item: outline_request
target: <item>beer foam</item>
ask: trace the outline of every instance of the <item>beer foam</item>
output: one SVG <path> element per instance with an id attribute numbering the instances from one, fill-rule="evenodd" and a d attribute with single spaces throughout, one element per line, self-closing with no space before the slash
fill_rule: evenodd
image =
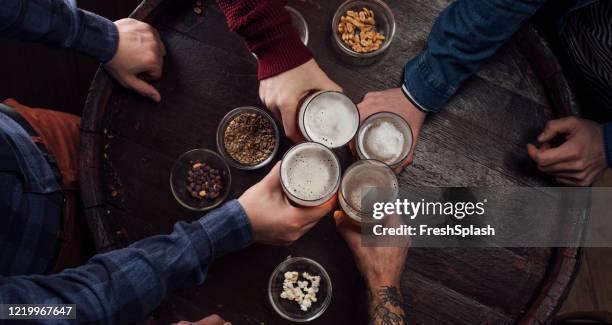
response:
<path id="1" fill-rule="evenodd" d="M 398 163 L 407 156 L 412 146 L 412 132 L 408 124 L 399 116 L 395 114 L 387 112 L 374 114 L 364 122 L 358 132 L 356 143 L 357 143 L 357 150 L 361 158 L 366 159 L 375 159 L 390 165 L 394 165 Z"/>
<path id="2" fill-rule="evenodd" d="M 394 123 L 382 120 L 384 121 L 374 123 L 367 128 L 364 133 L 364 143 L 363 147 L 366 154 L 368 157 L 390 164 L 397 162 L 401 157 L 404 147 L 405 140 L 403 134 Z"/>
<path id="3" fill-rule="evenodd" d="M 316 143 L 305 143 L 293 148 L 287 153 L 283 159 L 281 171 L 281 179 L 286 190 L 292 195 L 300 200 L 311 201 L 319 200 L 334 191 L 338 183 L 340 175 L 340 166 L 334 154 L 329 150 Z"/>
<path id="4" fill-rule="evenodd" d="M 308 136 L 312 141 L 320 143 L 330 148 L 334 148 L 339 147 L 349 142 L 355 134 L 359 126 L 359 114 L 353 102 L 346 96 L 341 93 L 335 92 L 324 92 L 313 98 L 309 103 L 303 117 L 304 128 Z"/>

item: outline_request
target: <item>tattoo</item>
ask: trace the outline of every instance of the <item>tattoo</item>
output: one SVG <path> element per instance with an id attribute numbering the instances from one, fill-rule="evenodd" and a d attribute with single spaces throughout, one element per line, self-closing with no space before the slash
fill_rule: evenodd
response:
<path id="1" fill-rule="evenodd" d="M 396 325 L 407 324 L 402 306 L 402 297 L 397 287 L 393 286 L 384 286 L 379 288 L 376 293 L 370 293 L 371 297 L 371 325 Z"/>

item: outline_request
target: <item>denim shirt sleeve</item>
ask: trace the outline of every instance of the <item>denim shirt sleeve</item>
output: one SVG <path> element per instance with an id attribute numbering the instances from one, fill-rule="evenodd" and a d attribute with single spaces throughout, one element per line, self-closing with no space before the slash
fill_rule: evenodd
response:
<path id="1" fill-rule="evenodd" d="M 70 0 L 0 0 L 0 37 L 9 37 L 29 41 L 41 42 L 53 46 L 65 48 L 72 48 L 96 58 L 104 63 L 110 61 L 117 51 L 119 35 L 115 25 L 107 19 L 84 10 L 78 9 Z"/>
<path id="2" fill-rule="evenodd" d="M 38 303 L 43 304 L 77 304 L 77 319 L 79 323 L 98 323 L 121 324 L 132 323 L 143 318 L 158 306 L 167 295 L 178 288 L 191 287 L 201 284 L 205 279 L 208 268 L 215 258 L 253 244 L 253 235 L 249 221 L 238 201 L 234 200 L 193 223 L 178 222 L 171 234 L 150 237 L 137 242 L 126 248 L 94 256 L 86 265 L 49 276 L 28 276 L 0 277 L 0 304 Z"/>
<path id="3" fill-rule="evenodd" d="M 402 88 L 405 94 L 423 110 L 427 112 L 439 112 L 464 81 L 478 71 L 482 63 L 489 58 L 544 4 L 547 0 L 457 0 L 444 10 L 437 19 L 429 36 L 426 49 L 419 55 L 406 64 L 404 72 L 404 81 Z"/>

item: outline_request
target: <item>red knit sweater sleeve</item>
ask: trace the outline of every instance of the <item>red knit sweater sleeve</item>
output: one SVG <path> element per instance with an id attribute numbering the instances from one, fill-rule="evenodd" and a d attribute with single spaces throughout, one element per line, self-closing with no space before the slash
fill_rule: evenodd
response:
<path id="1" fill-rule="evenodd" d="M 279 74 L 305 63 L 312 58 L 312 54 L 301 41 L 298 33 L 292 25 L 291 18 L 286 9 L 284 0 L 218 0 L 219 5 L 226 17 L 229 29 L 236 32 L 244 38 L 250 51 L 257 55 L 259 65 L 258 74 L 260 80 Z"/>

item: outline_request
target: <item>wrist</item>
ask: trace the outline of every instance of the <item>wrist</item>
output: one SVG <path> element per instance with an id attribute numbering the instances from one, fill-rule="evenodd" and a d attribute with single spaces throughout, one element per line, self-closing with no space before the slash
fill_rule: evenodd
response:
<path id="1" fill-rule="evenodd" d="M 376 275 L 372 274 L 370 275 L 366 275 L 366 282 L 371 291 L 374 291 L 382 287 L 395 287 L 400 288 L 400 279 L 396 277 L 385 275 Z"/>

